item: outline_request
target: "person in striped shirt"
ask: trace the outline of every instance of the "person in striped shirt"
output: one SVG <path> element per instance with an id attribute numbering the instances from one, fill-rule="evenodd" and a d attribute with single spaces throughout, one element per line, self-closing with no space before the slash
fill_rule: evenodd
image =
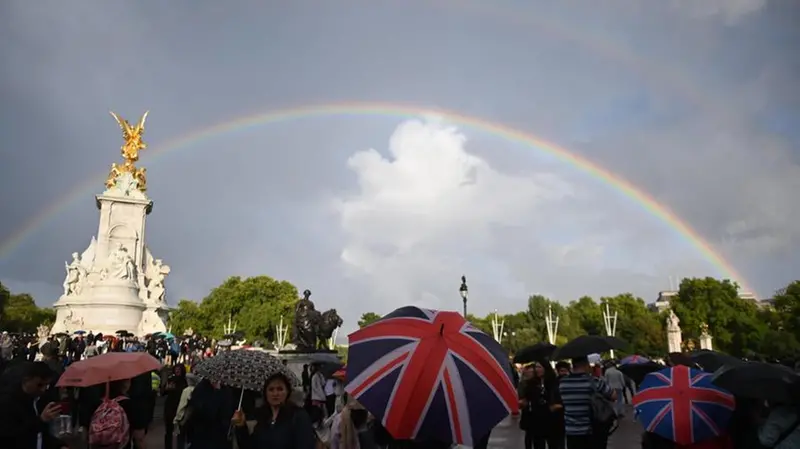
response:
<path id="1" fill-rule="evenodd" d="M 591 396 L 596 392 L 613 402 L 616 398 L 615 392 L 609 388 L 604 379 L 592 376 L 592 369 L 586 357 L 573 359 L 572 373 L 561 378 L 559 389 L 564 411 L 565 431 L 568 449 L 606 449 L 609 429 L 599 429 L 593 426 L 591 411 Z"/>

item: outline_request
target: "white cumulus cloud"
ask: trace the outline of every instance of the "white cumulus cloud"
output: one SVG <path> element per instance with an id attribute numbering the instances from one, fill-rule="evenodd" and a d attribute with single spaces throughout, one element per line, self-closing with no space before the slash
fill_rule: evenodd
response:
<path id="1" fill-rule="evenodd" d="M 534 173 L 524 177 L 504 174 L 491 167 L 488 162 L 466 151 L 467 138 L 458 130 L 437 120 L 411 120 L 399 125 L 390 139 L 387 156 L 372 148 L 355 154 L 347 161 L 358 180 L 358 191 L 352 196 L 337 199 L 335 204 L 346 239 L 340 257 L 355 277 L 367 281 L 374 293 L 392 301 L 393 307 L 411 302 L 445 308 L 452 298 L 442 299 L 451 283 L 479 257 L 483 266 L 503 263 L 500 257 L 487 256 L 498 244 L 505 230 L 529 226 L 537 221 L 537 210 L 541 205 L 568 197 L 572 192 L 571 186 L 553 173 Z M 437 287 L 446 284 L 442 290 Z"/>

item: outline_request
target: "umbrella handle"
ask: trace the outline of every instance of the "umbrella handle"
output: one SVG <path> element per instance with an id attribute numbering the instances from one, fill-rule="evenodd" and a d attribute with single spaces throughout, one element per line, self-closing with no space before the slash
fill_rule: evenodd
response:
<path id="1" fill-rule="evenodd" d="M 241 410 L 242 407 L 243 397 L 245 389 L 243 387 L 240 394 L 239 402 L 237 410 Z"/>

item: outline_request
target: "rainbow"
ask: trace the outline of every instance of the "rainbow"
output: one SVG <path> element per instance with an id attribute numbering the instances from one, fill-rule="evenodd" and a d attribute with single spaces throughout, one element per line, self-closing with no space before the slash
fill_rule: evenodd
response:
<path id="1" fill-rule="evenodd" d="M 372 102 L 342 102 L 338 103 L 314 104 L 275 110 L 241 117 L 202 128 L 178 137 L 160 145 L 151 145 L 154 151 L 142 153 L 151 162 L 168 153 L 187 148 L 209 138 L 263 125 L 321 117 L 338 116 L 380 116 L 404 119 L 426 115 L 438 116 L 454 124 L 474 128 L 485 133 L 538 150 L 613 188 L 639 205 L 646 211 L 666 224 L 693 246 L 722 276 L 738 282 L 744 290 L 753 291 L 745 285 L 744 277 L 695 231 L 668 208 L 626 180 L 589 160 L 555 144 L 517 129 L 479 117 L 469 116 L 455 111 L 392 103 Z M 95 190 L 101 188 L 106 173 L 100 173 L 78 185 L 60 199 L 43 210 L 0 245 L 0 260 L 6 257 L 26 239 L 77 200 L 87 197 Z"/>

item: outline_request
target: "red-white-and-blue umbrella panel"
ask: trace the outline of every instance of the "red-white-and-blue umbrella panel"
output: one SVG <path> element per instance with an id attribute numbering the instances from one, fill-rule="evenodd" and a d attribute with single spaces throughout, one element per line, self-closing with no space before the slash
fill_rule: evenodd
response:
<path id="1" fill-rule="evenodd" d="M 655 433 L 680 445 L 692 444 L 716 437 L 724 434 L 729 420 L 735 408 L 735 400 L 732 394 L 710 382 L 713 375 L 681 365 L 646 374 L 633 401 L 637 418 L 646 431 Z"/>
<path id="2" fill-rule="evenodd" d="M 651 360 L 643 356 L 639 355 L 631 355 L 624 358 L 620 361 L 620 365 L 637 364 L 643 364 L 651 362 Z"/>
<path id="3" fill-rule="evenodd" d="M 505 417 L 518 410 L 517 395 L 512 379 L 507 353 L 494 339 L 473 326 L 456 312 L 431 310 L 408 306 L 394 311 L 380 320 L 349 335 L 349 344 L 346 391 L 381 421 L 382 425 L 397 439 L 430 440 L 468 445 L 486 434 Z"/>

